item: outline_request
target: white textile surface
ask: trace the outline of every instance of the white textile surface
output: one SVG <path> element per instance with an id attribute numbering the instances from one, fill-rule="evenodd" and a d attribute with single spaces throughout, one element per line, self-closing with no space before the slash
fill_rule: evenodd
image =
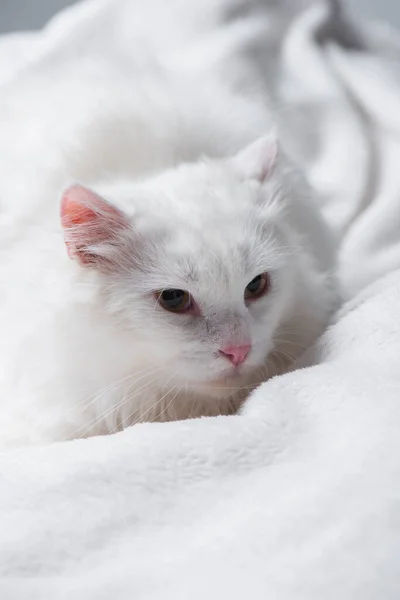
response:
<path id="1" fill-rule="evenodd" d="M 400 596 L 400 44 L 393 32 L 351 25 L 335 3 L 251 0 L 88 0 L 58 16 L 43 32 L 0 38 L 0 90 L 37 66 L 79 59 L 84 53 L 99 57 L 132 52 L 132 38 L 184 57 L 188 41 L 210 35 L 210 49 L 230 27 L 254 26 L 255 43 L 242 51 L 253 52 L 255 65 L 269 85 L 280 114 L 282 125 L 320 194 L 326 214 L 341 238 L 340 271 L 346 302 L 332 326 L 303 360 L 301 369 L 263 384 L 250 398 L 240 415 L 162 424 L 144 424 L 112 436 L 5 452 L 0 457 L 0 599 L 5 600 L 199 599 L 306 600 L 397 600 Z"/>

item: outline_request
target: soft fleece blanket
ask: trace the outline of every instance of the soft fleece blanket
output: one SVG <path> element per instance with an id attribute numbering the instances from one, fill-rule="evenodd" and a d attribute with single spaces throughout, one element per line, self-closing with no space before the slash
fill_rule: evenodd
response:
<path id="1" fill-rule="evenodd" d="M 132 35 L 185 53 L 185 43 L 195 35 L 223 36 L 231 23 L 254 19 L 254 32 L 265 26 L 264 43 L 253 46 L 255 60 L 281 110 L 282 126 L 292 133 L 310 179 L 321 193 L 324 209 L 341 240 L 340 273 L 346 301 L 331 327 L 302 360 L 299 370 L 265 383 L 251 396 L 240 415 L 167 424 L 142 424 L 117 435 L 1 454 L 0 459 L 0 599 L 5 600 L 197 599 L 308 600 L 398 600 L 400 592 L 400 41 L 389 28 L 349 23 L 337 4 L 287 1 L 226 0 L 187 1 L 91 0 L 73 7 L 57 17 L 43 32 L 4 37 L 0 42 L 0 81 L 8 84 L 36 65 L 90 54 L 100 57 L 116 50 L 129 54 Z"/>

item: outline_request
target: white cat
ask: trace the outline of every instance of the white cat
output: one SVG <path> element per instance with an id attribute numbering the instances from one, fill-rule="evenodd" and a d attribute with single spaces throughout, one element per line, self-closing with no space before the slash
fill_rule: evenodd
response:
<path id="1" fill-rule="evenodd" d="M 0 328 L 0 444 L 40 443 L 113 432 L 140 421 L 176 419 L 233 412 L 260 381 L 289 369 L 294 359 L 324 330 L 337 297 L 332 285 L 333 251 L 330 236 L 304 180 L 293 169 L 271 133 L 249 144 L 258 131 L 270 129 L 269 112 L 255 99 L 246 98 L 209 78 L 204 86 L 188 74 L 178 77 L 168 72 L 139 75 L 133 85 L 113 67 L 113 89 L 106 88 L 102 77 L 91 68 L 82 71 L 23 79 L 16 91 L 1 99 L 3 137 L 0 143 L 2 162 L 0 253 Z M 60 206 L 58 189 L 79 180 L 63 192 Z M 31 110 L 20 100 L 28 95 Z"/>

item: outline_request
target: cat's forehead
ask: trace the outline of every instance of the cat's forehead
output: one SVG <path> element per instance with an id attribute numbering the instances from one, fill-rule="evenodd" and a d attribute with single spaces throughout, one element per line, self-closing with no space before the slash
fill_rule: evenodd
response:
<path id="1" fill-rule="evenodd" d="M 273 227 L 258 227 L 250 220 L 237 220 L 232 216 L 224 222 L 217 221 L 205 227 L 190 226 L 186 228 L 178 225 L 164 234 L 158 246 L 156 269 L 162 280 L 167 277 L 169 285 L 186 287 L 198 289 L 211 287 L 224 293 L 238 289 L 241 294 L 243 285 L 261 272 L 278 270 L 282 264 L 284 242 L 279 232 Z"/>
<path id="2" fill-rule="evenodd" d="M 170 284 L 178 285 L 190 280 L 199 284 L 216 279 L 229 286 L 231 282 L 257 274 L 269 268 L 275 268 L 281 242 L 276 224 L 257 200 L 261 186 L 255 181 L 241 180 L 237 173 L 221 164 L 204 162 L 193 165 L 185 165 L 160 175 L 129 189 L 127 196 L 118 194 L 119 198 L 126 198 L 124 209 L 128 211 L 128 205 L 133 207 L 133 222 L 141 234 L 157 243 L 151 244 L 157 255 L 153 263 L 157 265 L 155 276 L 160 276 L 160 281 L 167 276 Z"/>
<path id="3" fill-rule="evenodd" d="M 159 232 L 159 260 L 167 267 L 174 263 L 179 271 L 184 269 L 194 277 L 197 271 L 205 273 L 210 272 L 222 278 L 234 277 L 240 271 L 247 271 L 257 267 L 257 262 L 267 261 L 266 255 L 273 253 L 276 244 L 275 223 L 269 220 L 265 210 L 261 210 L 257 200 L 260 188 L 257 182 L 242 181 L 234 171 L 216 163 L 202 163 L 194 165 L 185 165 L 173 171 L 164 173 L 138 187 L 135 203 L 140 217 L 139 228 L 150 232 L 153 228 Z"/>
<path id="4" fill-rule="evenodd" d="M 152 207 L 160 213 L 165 219 L 169 217 L 194 224 L 245 213 L 251 212 L 254 206 L 254 200 L 259 191 L 259 186 L 254 182 L 241 180 L 233 170 L 222 164 L 205 162 L 196 164 L 184 165 L 176 169 L 163 173 L 147 182 L 141 187 L 142 201 L 151 211 Z"/>

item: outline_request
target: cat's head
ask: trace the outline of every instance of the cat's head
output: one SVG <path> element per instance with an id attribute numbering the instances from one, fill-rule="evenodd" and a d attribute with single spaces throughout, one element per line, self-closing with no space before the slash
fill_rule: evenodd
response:
<path id="1" fill-rule="evenodd" d="M 164 381 L 218 397 L 226 397 L 251 380 L 254 373 L 265 368 L 278 327 L 287 312 L 293 289 L 293 242 L 284 216 L 287 199 L 283 190 L 278 161 L 278 146 L 275 138 L 265 136 L 230 159 L 201 161 L 195 164 L 186 164 L 140 183 L 117 186 L 103 197 L 81 186 L 72 186 L 62 196 L 61 217 L 68 253 L 84 269 L 96 272 L 104 295 L 104 318 L 119 320 L 127 332 L 132 331 L 131 347 L 144 355 L 146 361 L 162 371 Z M 110 340 L 110 344 L 119 344 L 117 340 Z"/>

